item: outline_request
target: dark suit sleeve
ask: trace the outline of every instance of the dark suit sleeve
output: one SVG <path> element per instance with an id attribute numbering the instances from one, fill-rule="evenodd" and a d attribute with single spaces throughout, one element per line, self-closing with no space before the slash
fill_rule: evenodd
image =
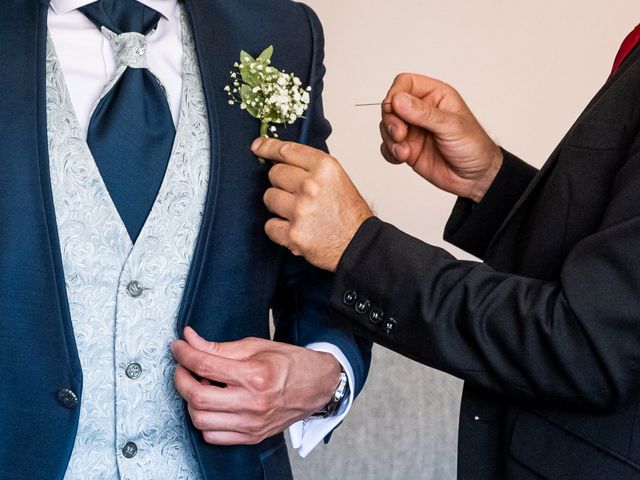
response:
<path id="1" fill-rule="evenodd" d="M 306 346 L 315 342 L 328 342 L 339 348 L 348 360 L 353 370 L 355 383 L 352 387 L 356 395 L 361 391 L 367 376 L 371 359 L 371 342 L 356 337 L 343 325 L 330 319 L 328 306 L 334 279 L 333 275 L 323 272 L 309 265 L 304 259 L 295 257 L 287 252 L 283 264 L 274 301 L 273 309 L 276 328 L 275 340 Z M 309 76 L 312 89 L 312 99 L 302 126 L 300 142 L 327 151 L 326 141 L 331 132 L 330 124 L 324 117 L 322 99 L 324 68 L 324 40 L 320 23 L 314 12 L 304 5 L 300 5 L 309 21 L 309 30 L 312 41 L 313 58 Z"/>
<path id="2" fill-rule="evenodd" d="M 342 324 L 330 318 L 328 305 L 333 285 L 333 275 L 315 269 L 302 259 L 288 255 L 284 264 L 274 302 L 273 310 L 276 329 L 274 340 L 304 346 L 317 342 L 327 342 L 339 348 L 348 360 L 353 370 L 355 385 L 352 386 L 356 395 L 361 391 L 367 376 L 371 359 L 371 341 L 358 338 Z"/>
<path id="3" fill-rule="evenodd" d="M 360 229 L 340 262 L 332 304 L 335 318 L 350 322 L 358 333 L 404 355 L 502 395 L 527 401 L 543 402 L 581 409 L 612 409 L 638 396 L 640 382 L 640 148 L 636 148 L 619 171 L 613 184 L 611 200 L 598 231 L 577 243 L 565 259 L 558 281 L 545 281 L 495 271 L 487 264 L 457 260 L 445 251 L 422 242 L 375 218 L 368 220 Z M 368 314 L 358 314 L 352 304 L 353 293 L 344 298 L 346 292 L 356 292 L 359 299 L 369 301 L 384 312 L 385 322 L 372 323 Z M 395 327 L 388 334 L 384 326 L 394 327 L 391 317 L 396 321 Z"/>
<path id="4" fill-rule="evenodd" d="M 476 204 L 469 199 L 459 198 L 447 223 L 444 236 L 445 240 L 472 254 L 479 258 L 483 259 L 490 242 L 530 182 L 536 176 L 537 170 L 509 152 L 503 149 L 504 162 L 493 183 L 480 203 Z"/>

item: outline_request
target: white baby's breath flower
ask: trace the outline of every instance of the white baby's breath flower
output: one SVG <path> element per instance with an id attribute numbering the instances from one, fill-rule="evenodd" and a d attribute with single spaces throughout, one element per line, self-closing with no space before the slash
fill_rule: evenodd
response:
<path id="1" fill-rule="evenodd" d="M 301 79 L 294 75 L 270 66 L 274 47 L 269 47 L 256 59 L 244 51 L 240 55 L 240 63 L 236 62 L 234 66 L 237 70 L 230 73 L 234 89 L 227 85 L 224 89 L 230 98 L 229 105 L 239 104 L 241 109 L 245 110 L 261 122 L 260 134 L 267 137 L 270 132 L 277 139 L 275 124 L 292 124 L 304 115 L 309 106 L 311 87 L 303 87 Z"/>

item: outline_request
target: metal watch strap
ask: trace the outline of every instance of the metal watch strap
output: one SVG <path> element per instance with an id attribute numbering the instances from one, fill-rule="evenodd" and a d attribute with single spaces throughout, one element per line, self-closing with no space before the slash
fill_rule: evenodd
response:
<path id="1" fill-rule="evenodd" d="M 314 414 L 309 418 L 326 418 L 334 414 L 339 408 L 343 401 L 348 395 L 350 391 L 349 386 L 348 377 L 343 368 L 340 375 L 340 381 L 331 399 L 322 410 Z"/>

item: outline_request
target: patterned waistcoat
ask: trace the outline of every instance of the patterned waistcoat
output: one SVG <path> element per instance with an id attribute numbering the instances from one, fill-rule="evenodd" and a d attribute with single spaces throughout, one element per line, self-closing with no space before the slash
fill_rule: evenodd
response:
<path id="1" fill-rule="evenodd" d="M 173 384 L 174 362 L 168 345 L 177 337 L 176 320 L 202 217 L 209 176 L 210 140 L 205 101 L 191 33 L 183 15 L 182 25 L 184 58 L 182 106 L 173 150 L 161 188 L 137 242 L 133 245 L 103 182 L 75 115 L 52 42 L 47 43 L 47 112 L 51 178 L 67 291 L 75 337 L 82 366 L 83 378 L 79 427 L 65 479 L 197 479 L 202 476 L 188 435 L 183 404 Z"/>

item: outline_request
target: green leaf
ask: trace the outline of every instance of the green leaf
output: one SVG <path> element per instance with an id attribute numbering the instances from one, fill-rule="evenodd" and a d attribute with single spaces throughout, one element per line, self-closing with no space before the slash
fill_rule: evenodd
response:
<path id="1" fill-rule="evenodd" d="M 252 63 L 256 61 L 251 55 L 243 50 L 241 50 L 240 55 L 240 65 L 242 65 L 246 63 Z M 248 58 L 248 61 L 245 60 L 245 58 Z"/>
<path id="2" fill-rule="evenodd" d="M 245 103 L 247 112 L 255 118 L 258 118 L 259 113 L 257 108 L 252 106 L 250 103 L 255 96 L 252 91 L 252 87 L 246 84 L 241 86 L 240 91 L 240 96 L 243 102 Z"/>
<path id="3" fill-rule="evenodd" d="M 257 119 L 260 117 L 258 108 L 251 105 L 247 104 L 247 112 L 253 117 Z"/>
<path id="4" fill-rule="evenodd" d="M 244 83 L 252 87 L 259 86 L 261 83 L 260 78 L 258 73 L 251 73 L 250 69 L 244 65 L 239 68 L 243 83 Z"/>
<path id="5" fill-rule="evenodd" d="M 248 103 L 246 102 L 252 101 L 251 100 L 253 96 L 252 89 L 249 85 L 245 84 L 241 86 L 240 91 L 240 96 L 243 101 L 243 102 Z"/>
<path id="6" fill-rule="evenodd" d="M 257 60 L 259 62 L 265 64 L 271 59 L 274 50 L 273 45 L 271 45 L 261 53 Z"/>

